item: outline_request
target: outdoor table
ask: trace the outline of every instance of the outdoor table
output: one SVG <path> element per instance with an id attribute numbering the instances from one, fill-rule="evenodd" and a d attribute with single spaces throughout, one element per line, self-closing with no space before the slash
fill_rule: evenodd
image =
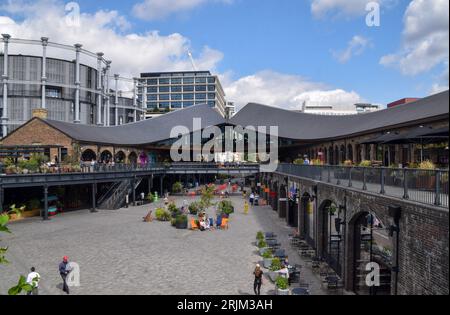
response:
<path id="1" fill-rule="evenodd" d="M 292 289 L 292 295 L 310 295 L 309 290 L 305 288 L 296 288 Z"/>

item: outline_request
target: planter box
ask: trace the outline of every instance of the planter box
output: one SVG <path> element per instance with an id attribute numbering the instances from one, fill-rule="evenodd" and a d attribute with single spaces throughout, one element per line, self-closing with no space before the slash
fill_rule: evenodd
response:
<path id="1" fill-rule="evenodd" d="M 277 278 L 280 275 L 277 272 L 271 271 L 269 273 L 268 271 L 268 276 L 271 281 L 274 282 L 275 282 Z"/>
<path id="2" fill-rule="evenodd" d="M 36 210 L 27 211 L 23 212 L 23 217 L 26 218 L 41 216 L 40 215 L 41 210 L 40 209 L 36 209 Z"/>
<path id="3" fill-rule="evenodd" d="M 263 263 L 264 268 L 269 269 L 271 266 L 273 259 L 274 258 L 267 258 L 269 259 L 265 259 L 264 258 Z"/>
<path id="4" fill-rule="evenodd" d="M 14 222 L 24 220 L 24 219 L 23 215 L 19 216 L 16 214 L 10 214 L 9 217 L 9 222 Z"/>
<path id="5" fill-rule="evenodd" d="M 278 295 L 285 296 L 290 295 L 290 290 L 288 289 L 285 290 L 279 289 L 277 286 L 276 291 L 276 295 Z"/>
<path id="6" fill-rule="evenodd" d="M 180 224 L 176 224 L 176 228 L 179 229 L 187 229 L 188 227 L 188 222 L 187 222 Z"/>
<path id="7" fill-rule="evenodd" d="M 268 248 L 261 248 L 260 247 L 259 252 L 261 256 L 268 250 L 270 249 Z"/>

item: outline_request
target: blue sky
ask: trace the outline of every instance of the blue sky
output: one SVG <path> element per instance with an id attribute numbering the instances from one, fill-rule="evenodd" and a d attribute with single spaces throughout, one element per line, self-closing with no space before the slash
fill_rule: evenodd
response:
<path id="1" fill-rule="evenodd" d="M 384 0 L 381 4 L 381 27 L 368 27 L 365 22 L 367 13 L 363 9 L 352 11 L 355 6 L 369 1 L 351 0 L 356 4 L 349 9 L 343 0 L 172 0 L 169 8 L 162 7 L 161 0 L 119 1 L 113 0 L 88 1 L 80 0 L 79 5 L 82 13 L 93 15 L 100 11 L 117 11 L 118 16 L 127 21 L 127 27 L 115 30 L 119 37 L 134 33 L 143 34 L 157 30 L 160 37 L 168 37 L 175 33 L 180 34 L 186 41 L 195 58 L 200 58 L 206 46 L 221 55 L 203 63 L 212 65 L 212 70 L 224 76 L 225 86 L 235 98 L 240 98 L 247 88 L 256 87 L 249 78 L 266 80 L 270 73 L 294 77 L 296 84 L 302 85 L 306 82 L 307 87 L 301 87 L 287 100 L 275 96 L 272 102 L 288 103 L 287 107 L 291 106 L 293 96 L 319 90 L 328 91 L 340 89 L 348 93 L 354 92 L 363 100 L 384 104 L 403 97 L 425 96 L 448 87 L 448 45 L 441 48 L 439 56 L 425 56 L 415 53 L 421 45 L 438 35 L 448 39 L 448 1 L 432 0 L 435 10 L 440 11 L 447 6 L 446 14 L 441 15 L 442 24 L 434 25 L 432 11 L 425 12 L 419 7 L 428 5 L 419 0 Z M 9 16 L 18 24 L 33 18 L 26 14 L 19 14 L 5 7 L 8 1 L 1 0 L 4 6 L 0 11 L 0 15 Z M 411 16 L 423 24 L 424 30 L 415 30 L 418 36 L 406 36 L 404 31 L 409 29 L 404 16 Z M 148 1 L 147 7 L 155 6 L 163 13 L 146 15 L 145 10 L 136 13 L 135 4 Z M 43 5 L 64 5 L 59 1 L 26 1 Z M 419 71 L 409 70 L 416 64 L 427 63 L 430 58 L 429 64 Z M 313 1 L 324 8 L 319 15 L 312 10 Z M 394 62 L 384 63 L 383 58 L 390 55 L 396 55 Z M 270 91 L 273 80 L 258 86 Z M 142 72 L 162 69 L 151 69 L 144 62 Z M 356 37 L 357 45 L 350 49 L 350 42 Z M 241 102 L 249 101 L 254 94 L 250 93 Z M 186 58 L 182 55 L 175 58 L 177 62 Z M 283 107 L 284 104 L 272 104 L 268 104 Z M 439 37 L 433 42 L 441 42 Z M 342 57 L 347 49 L 348 55 Z"/>

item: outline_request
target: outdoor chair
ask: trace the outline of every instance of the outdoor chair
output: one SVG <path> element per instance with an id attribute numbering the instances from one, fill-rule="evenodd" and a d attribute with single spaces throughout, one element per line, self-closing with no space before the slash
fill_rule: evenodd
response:
<path id="1" fill-rule="evenodd" d="M 223 218 L 221 223 L 221 227 L 220 225 L 221 229 L 227 230 L 228 228 L 229 230 L 229 225 L 228 221 L 229 222 L 227 218 Z"/>
<path id="2" fill-rule="evenodd" d="M 199 230 L 199 226 L 197 224 L 195 219 L 191 219 L 191 230 Z"/>

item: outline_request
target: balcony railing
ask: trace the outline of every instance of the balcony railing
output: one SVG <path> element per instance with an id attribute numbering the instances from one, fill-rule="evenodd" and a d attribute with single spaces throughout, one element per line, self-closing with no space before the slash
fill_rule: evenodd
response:
<path id="1" fill-rule="evenodd" d="M 414 201 L 420 203 L 449 208 L 449 170 L 433 170 L 389 168 L 372 168 L 358 167 L 336 166 L 317 166 L 286 164 L 280 164 L 278 168 L 277 172 L 285 174 L 314 180 L 371 192 L 393 197 Z"/>

